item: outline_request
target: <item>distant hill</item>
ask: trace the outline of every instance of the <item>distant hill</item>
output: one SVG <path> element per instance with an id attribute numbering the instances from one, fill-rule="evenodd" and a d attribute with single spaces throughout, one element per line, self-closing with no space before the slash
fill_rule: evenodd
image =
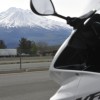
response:
<path id="1" fill-rule="evenodd" d="M 26 39 L 32 40 L 36 42 L 40 42 L 41 41 L 46 42 L 50 45 L 61 44 L 69 35 L 71 31 L 71 30 L 67 25 L 67 24 L 62 23 L 52 20 L 48 19 L 45 17 L 38 16 L 33 13 L 29 10 L 24 10 L 19 8 L 15 8 L 13 7 L 4 12 L 0 13 L 0 40 L 4 40 L 8 48 L 14 48 L 18 46 L 19 40 L 23 37 L 28 38 Z"/>

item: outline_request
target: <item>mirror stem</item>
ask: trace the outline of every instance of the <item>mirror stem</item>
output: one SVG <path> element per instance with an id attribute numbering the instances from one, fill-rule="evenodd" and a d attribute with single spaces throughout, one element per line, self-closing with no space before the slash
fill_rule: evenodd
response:
<path id="1" fill-rule="evenodd" d="M 54 15 L 61 18 L 66 20 L 67 17 L 63 16 L 59 14 L 55 13 Z"/>

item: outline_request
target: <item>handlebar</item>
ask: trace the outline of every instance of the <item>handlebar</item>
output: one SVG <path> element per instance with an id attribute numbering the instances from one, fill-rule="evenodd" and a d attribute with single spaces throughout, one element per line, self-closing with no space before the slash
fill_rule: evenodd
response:
<path id="1" fill-rule="evenodd" d="M 93 10 L 85 14 L 84 15 L 77 18 L 78 17 L 71 17 L 73 18 L 69 17 L 66 17 L 67 24 L 71 25 L 72 26 L 76 29 L 77 29 L 82 25 L 83 25 L 86 20 L 91 17 L 96 13 L 96 10 Z"/>

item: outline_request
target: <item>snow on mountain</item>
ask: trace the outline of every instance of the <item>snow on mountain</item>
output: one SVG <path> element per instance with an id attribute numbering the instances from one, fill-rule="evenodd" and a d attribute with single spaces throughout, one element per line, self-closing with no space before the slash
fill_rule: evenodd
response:
<path id="1" fill-rule="evenodd" d="M 27 26 L 32 27 L 41 27 L 47 29 L 53 28 L 57 28 L 61 27 L 66 28 L 66 25 L 63 24 L 59 22 L 52 20 L 45 18 L 47 17 L 42 17 L 35 14 L 29 10 L 24 10 L 20 8 L 16 8 L 12 7 L 13 8 L 9 8 L 7 11 L 0 13 L 0 26 L 6 27 L 4 26 L 11 27 L 23 27 Z"/>
<path id="2" fill-rule="evenodd" d="M 19 40 L 23 37 L 36 42 L 41 41 L 47 42 L 48 44 L 52 45 L 57 44 L 61 44 L 69 35 L 71 31 L 71 30 L 66 24 L 52 20 L 48 19 L 45 17 L 39 16 L 35 14 L 29 10 L 25 10 L 18 8 L 17 8 L 11 7 L 13 8 L 9 8 L 7 11 L 0 13 L 0 40 L 3 40 L 6 44 L 8 48 L 13 48 L 18 47 Z"/>

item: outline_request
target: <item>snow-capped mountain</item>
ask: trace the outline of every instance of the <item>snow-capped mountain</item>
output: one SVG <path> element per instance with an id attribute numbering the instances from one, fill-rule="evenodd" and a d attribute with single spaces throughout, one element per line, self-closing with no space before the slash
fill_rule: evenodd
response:
<path id="1" fill-rule="evenodd" d="M 52 20 L 48 19 L 45 17 L 39 16 L 35 14 L 29 10 L 25 10 L 18 8 L 11 7 L 13 8 L 9 8 L 7 11 L 0 13 L 0 40 L 4 40 L 8 46 L 8 47 L 12 47 L 16 45 L 17 47 L 18 41 L 19 41 L 21 37 L 23 37 L 36 41 L 45 41 L 49 43 L 50 44 L 52 44 L 64 41 L 66 37 L 68 37 L 69 34 L 71 30 L 70 29 L 66 24 L 62 23 Z"/>
<path id="2" fill-rule="evenodd" d="M 59 23 L 56 21 L 47 19 L 46 17 L 42 17 L 35 14 L 29 10 L 24 10 L 20 8 L 16 8 L 12 7 L 13 8 L 10 8 L 6 11 L 1 13 L 0 16 L 0 24 L 1 26 L 14 27 L 23 27 L 27 26 L 34 27 L 38 27 L 47 28 L 45 29 L 51 28 L 64 27 L 64 28 L 67 26 L 61 23 Z"/>

